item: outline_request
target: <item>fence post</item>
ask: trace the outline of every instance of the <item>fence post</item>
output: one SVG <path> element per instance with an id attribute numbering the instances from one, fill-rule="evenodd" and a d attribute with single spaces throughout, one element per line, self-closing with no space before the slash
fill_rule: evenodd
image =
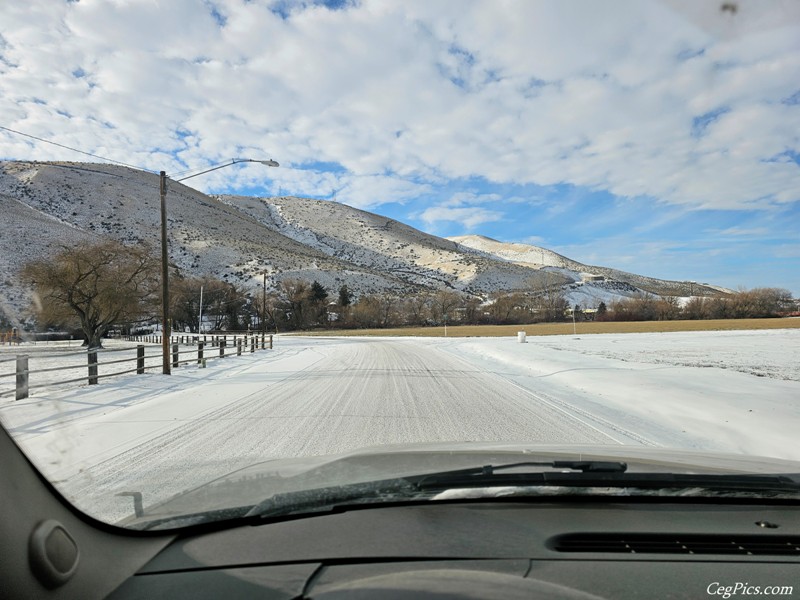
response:
<path id="1" fill-rule="evenodd" d="M 204 342 L 198 342 L 198 364 L 202 364 L 203 360 L 203 358 Z"/>
<path id="2" fill-rule="evenodd" d="M 16 355 L 16 391 L 15 400 L 19 400 L 28 398 L 29 390 L 28 355 Z"/>
<path id="3" fill-rule="evenodd" d="M 224 351 L 225 353 L 226 340 L 227 339 L 223 338 L 219 340 L 219 351 L 220 357 L 224 357 L 225 356 Z"/>
<path id="4" fill-rule="evenodd" d="M 273 336 L 272 333 L 269 337 L 269 349 L 273 349 Z"/>
<path id="5" fill-rule="evenodd" d="M 239 339 L 235 341 L 237 348 L 237 355 L 240 356 L 241 356 L 242 352 L 242 343 L 241 339 Z"/>
<path id="6" fill-rule="evenodd" d="M 250 340 L 250 352 L 252 353 L 255 351 L 256 337 L 257 336 L 253 335 Z"/>
<path id="7" fill-rule="evenodd" d="M 172 346 L 172 357 L 173 359 L 172 366 L 176 368 L 179 366 L 179 355 L 178 351 L 179 347 L 178 343 L 173 343 Z"/>
<path id="8" fill-rule="evenodd" d="M 137 374 L 145 374 L 145 346 L 140 344 L 141 345 L 137 345 Z"/>
<path id="9" fill-rule="evenodd" d="M 87 353 L 88 365 L 88 385 L 96 385 L 98 382 L 97 349 L 89 349 Z"/>

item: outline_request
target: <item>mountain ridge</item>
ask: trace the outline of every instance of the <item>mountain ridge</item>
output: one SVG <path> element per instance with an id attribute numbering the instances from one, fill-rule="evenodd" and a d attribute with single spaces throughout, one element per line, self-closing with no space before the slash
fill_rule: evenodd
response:
<path id="1" fill-rule="evenodd" d="M 447 239 L 428 234 L 396 220 L 334 202 L 289 196 L 265 198 L 228 195 L 207 195 L 180 183 L 169 181 L 167 203 L 170 262 L 189 275 L 210 275 L 247 287 L 260 287 L 265 276 L 269 288 L 276 289 L 285 278 L 316 280 L 332 292 L 345 284 L 356 296 L 372 293 L 409 294 L 440 289 L 449 289 L 484 298 L 496 292 L 536 289 L 561 284 L 571 297 L 589 303 L 643 293 L 678 295 L 715 295 L 720 289 L 687 282 L 669 282 L 606 268 L 584 265 L 543 248 L 468 236 Z M 126 167 L 96 163 L 0 161 L 0 202 L 5 215 L 5 232 L 0 241 L 0 275 L 5 283 L 4 302 L 20 308 L 28 302 L 27 291 L 15 281 L 16 271 L 25 261 L 50 255 L 61 245 L 108 237 L 130 244 L 160 245 L 159 175 Z M 606 282 L 584 282 L 582 271 L 603 277 Z M 532 262 L 537 252 L 546 259 L 540 264 Z"/>

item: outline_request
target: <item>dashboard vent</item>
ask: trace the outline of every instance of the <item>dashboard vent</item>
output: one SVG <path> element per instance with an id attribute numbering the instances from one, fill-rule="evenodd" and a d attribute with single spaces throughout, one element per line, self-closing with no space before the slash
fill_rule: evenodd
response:
<path id="1" fill-rule="evenodd" d="M 567 534 L 552 539 L 549 545 L 554 551 L 565 552 L 616 553 L 639 554 L 729 555 L 778 556 L 800 556 L 800 536 L 766 536 L 742 535 L 738 536 L 694 534 L 681 535 L 671 534 Z"/>

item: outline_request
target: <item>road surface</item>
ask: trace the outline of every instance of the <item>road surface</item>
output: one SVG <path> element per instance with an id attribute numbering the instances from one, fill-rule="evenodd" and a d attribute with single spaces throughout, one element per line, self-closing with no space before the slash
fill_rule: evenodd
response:
<path id="1" fill-rule="evenodd" d="M 137 413 L 129 409 L 71 423 L 70 432 L 77 439 L 93 435 L 95 448 L 83 454 L 82 471 L 61 478 L 60 487 L 80 504 L 101 489 L 107 491 L 96 509 L 105 517 L 121 509 L 120 518 L 130 512 L 130 500 L 115 498 L 115 492 L 149 490 L 145 497 L 152 503 L 245 466 L 271 458 L 295 457 L 334 454 L 369 446 L 422 442 L 460 441 L 584 444 L 644 443 L 634 434 L 605 424 L 522 387 L 496 373 L 483 370 L 433 345 L 407 340 L 350 340 L 333 343 L 309 342 L 301 368 L 276 373 L 272 361 L 255 362 L 235 376 L 178 391 L 157 399 L 160 405 L 191 406 L 200 397 L 215 398 L 216 407 L 197 414 L 156 418 L 152 407 L 141 406 Z M 105 446 L 97 443 L 105 430 L 111 433 Z M 138 427 L 147 419 L 158 421 L 157 427 Z"/>

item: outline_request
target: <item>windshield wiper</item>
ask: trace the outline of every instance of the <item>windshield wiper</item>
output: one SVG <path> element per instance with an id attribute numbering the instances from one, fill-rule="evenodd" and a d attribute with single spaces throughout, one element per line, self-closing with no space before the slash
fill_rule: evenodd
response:
<path id="1" fill-rule="evenodd" d="M 577 487 L 612 487 L 650 490 L 699 488 L 710 491 L 774 493 L 800 493 L 800 478 L 786 475 L 734 474 L 692 474 L 649 472 L 626 472 L 627 465 L 623 463 L 589 463 L 583 466 L 583 461 L 557 461 L 545 464 L 554 468 L 573 468 L 580 472 L 550 471 L 530 471 L 507 473 L 508 469 L 534 465 L 542 467 L 541 463 L 521 463 L 442 472 L 408 478 L 420 491 L 429 490 L 438 491 L 457 488 L 556 486 Z"/>
<path id="2" fill-rule="evenodd" d="M 531 461 L 496 465 L 487 465 L 480 467 L 452 470 L 440 472 L 433 474 L 409 478 L 418 484 L 430 477 L 440 481 L 450 477 L 458 479 L 465 477 L 490 477 L 501 471 L 530 467 L 549 467 L 555 469 L 563 469 L 587 473 L 624 473 L 627 469 L 627 463 L 614 461 L 572 460 L 535 462 Z M 531 473 L 526 471 L 525 475 Z"/>
<path id="3" fill-rule="evenodd" d="M 718 474 L 682 474 L 653 472 L 629 473 L 625 462 L 568 460 L 544 462 L 524 462 L 493 465 L 423 474 L 412 476 L 277 494 L 268 498 L 250 509 L 246 517 L 274 517 L 297 513 L 329 511 L 340 505 L 368 504 L 427 500 L 446 490 L 503 487 L 517 487 L 523 493 L 534 493 L 535 488 L 622 488 L 650 495 L 657 491 L 670 495 L 691 491 L 696 495 L 706 494 L 710 496 L 748 494 L 770 497 L 800 494 L 800 475 Z"/>
<path id="4" fill-rule="evenodd" d="M 245 517 L 261 516 L 277 516 L 300 512 L 325 511 L 339 504 L 350 503 L 390 502 L 394 500 L 407 500 L 420 494 L 419 488 L 404 478 L 398 478 L 363 483 L 347 484 L 322 488 L 275 494 L 251 508 Z"/>
<path id="5" fill-rule="evenodd" d="M 277 494 L 266 499 L 252 508 L 245 516 L 276 516 L 309 509 L 317 511 L 326 510 L 340 503 L 352 503 L 389 502 L 395 500 L 408 500 L 417 497 L 428 497 L 430 489 L 439 489 L 443 486 L 447 487 L 449 478 L 459 482 L 466 477 L 468 481 L 474 481 L 494 475 L 498 471 L 526 467 L 545 467 L 574 470 L 592 473 L 623 473 L 627 468 L 627 464 L 622 462 L 588 461 L 563 460 L 543 462 L 522 462 L 446 471 L 423 475 L 352 484 Z M 519 475 L 531 476 L 530 472 Z"/>

